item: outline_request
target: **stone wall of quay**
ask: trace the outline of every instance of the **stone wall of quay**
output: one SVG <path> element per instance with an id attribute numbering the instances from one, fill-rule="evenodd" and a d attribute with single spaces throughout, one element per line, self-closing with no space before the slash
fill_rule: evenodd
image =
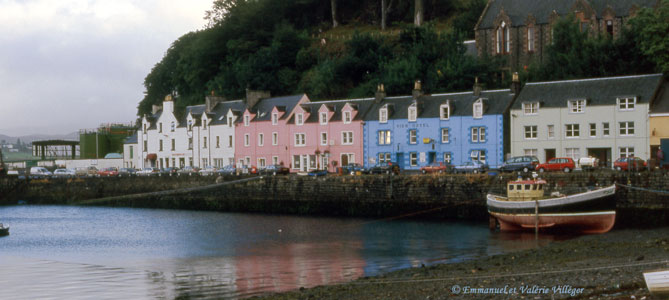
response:
<path id="1" fill-rule="evenodd" d="M 505 174 L 500 176 L 480 175 L 436 175 L 371 176 L 331 176 L 318 178 L 303 176 L 271 176 L 243 182 L 235 183 L 238 177 L 217 178 L 213 176 L 105 178 L 33 180 L 29 182 L 12 179 L 0 179 L 0 204 L 14 204 L 24 201 L 29 204 L 63 204 L 206 210 L 228 212 L 273 213 L 349 217 L 393 218 L 410 217 L 425 219 L 462 219 L 483 221 L 488 219 L 484 196 L 489 192 L 502 193 L 508 180 L 514 179 L 515 175 Z M 669 194 L 655 191 L 669 191 L 669 174 L 664 172 L 623 173 L 605 170 L 596 172 L 550 173 L 541 176 L 550 183 L 548 190 L 569 193 L 592 186 L 603 186 L 615 183 L 628 184 L 640 189 L 619 188 L 617 192 L 617 227 L 669 226 Z M 200 190 L 191 188 L 209 186 L 226 181 L 230 183 Z M 145 194 L 168 190 L 173 192 L 161 194 Z"/>

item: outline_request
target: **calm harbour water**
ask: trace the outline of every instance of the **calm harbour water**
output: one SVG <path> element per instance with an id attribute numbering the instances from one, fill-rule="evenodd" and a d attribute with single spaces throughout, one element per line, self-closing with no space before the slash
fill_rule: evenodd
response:
<path id="1" fill-rule="evenodd" d="M 485 224 L 442 222 L 397 221 L 381 222 L 371 220 L 221 213 L 147 209 L 24 205 L 0 208 L 0 222 L 10 226 L 10 236 L 0 238 L 0 299 L 113 299 L 234 298 L 349 281 L 362 276 L 370 276 L 393 270 L 415 266 L 452 262 L 507 252 L 536 246 L 535 241 L 518 241 L 516 237 L 491 233 Z"/>

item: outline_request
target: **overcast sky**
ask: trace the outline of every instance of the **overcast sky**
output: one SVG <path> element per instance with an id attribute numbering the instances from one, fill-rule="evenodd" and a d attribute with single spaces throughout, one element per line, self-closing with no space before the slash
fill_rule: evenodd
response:
<path id="1" fill-rule="evenodd" d="M 210 8 L 214 0 L 0 0 L 0 134 L 15 136 L 30 134 L 64 134 L 83 129 L 93 129 L 104 123 L 129 123 L 135 120 L 137 105 L 143 97 L 143 79 L 155 64 L 159 62 L 173 41 L 185 33 L 203 28 L 205 11 Z"/>

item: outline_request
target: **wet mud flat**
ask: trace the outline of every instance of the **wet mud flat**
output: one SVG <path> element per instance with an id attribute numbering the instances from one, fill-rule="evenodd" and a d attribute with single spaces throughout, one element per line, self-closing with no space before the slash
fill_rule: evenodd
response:
<path id="1" fill-rule="evenodd" d="M 605 234 L 581 236 L 535 248 L 458 263 L 421 267 L 401 270 L 374 277 L 365 277 L 348 283 L 304 289 L 278 294 L 269 294 L 256 298 L 281 299 L 644 299 L 652 299 L 646 287 L 642 272 L 661 269 L 669 269 L 669 228 L 637 230 L 615 230 Z"/>

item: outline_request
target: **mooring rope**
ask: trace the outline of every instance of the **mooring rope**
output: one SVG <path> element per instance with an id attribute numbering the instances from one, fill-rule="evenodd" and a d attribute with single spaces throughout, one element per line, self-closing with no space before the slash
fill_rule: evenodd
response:
<path id="1" fill-rule="evenodd" d="M 152 192 L 142 193 L 127 195 L 107 197 L 87 200 L 77 202 L 71 204 L 76 205 L 80 205 L 91 204 L 110 201 L 123 200 L 127 200 L 139 198 L 159 196 L 175 195 L 188 193 L 195 192 L 200 192 L 219 188 L 223 186 L 242 183 L 262 179 L 264 176 L 259 176 L 257 177 L 248 178 L 212 184 L 204 186 L 196 187 L 185 188 L 163 191 Z"/>
<path id="2" fill-rule="evenodd" d="M 669 195 L 669 191 L 657 190 L 644 188 L 631 186 L 632 185 L 626 185 L 618 183 L 615 184 L 618 186 L 624 187 L 629 189 L 643 191 L 653 193 L 665 195 Z"/>

